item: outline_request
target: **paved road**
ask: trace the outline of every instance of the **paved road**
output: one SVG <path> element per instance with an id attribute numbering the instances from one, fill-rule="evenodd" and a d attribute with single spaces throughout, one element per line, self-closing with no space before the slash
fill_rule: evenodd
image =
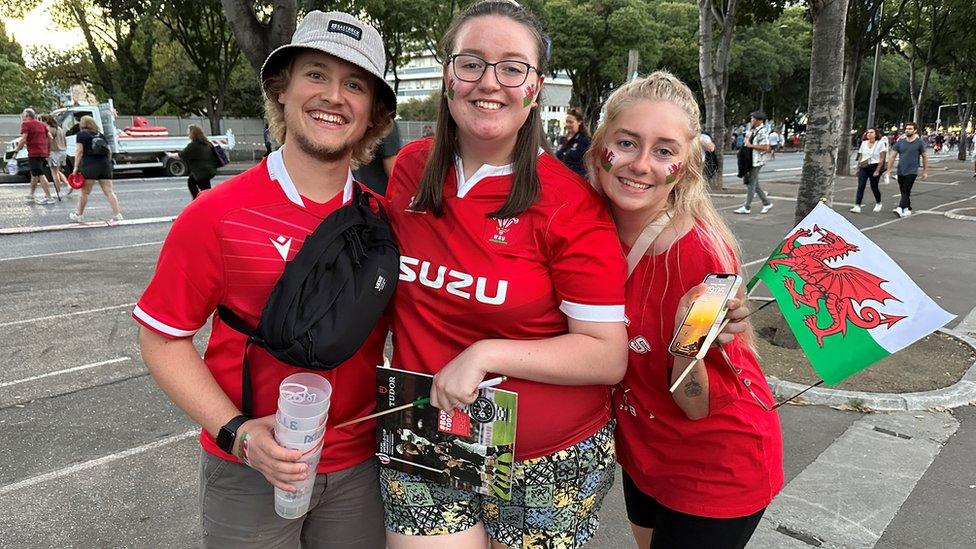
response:
<path id="1" fill-rule="evenodd" d="M 0 235 L 0 279 L 4 280 L 0 313 L 0 356 L 6 358 L 0 385 L 0 547 L 191 547 L 198 538 L 196 429 L 154 386 L 139 357 L 129 311 L 151 274 L 168 221 L 137 225 Z M 767 513 L 750 548 L 871 547 L 882 548 L 976 548 L 976 468 L 976 409 L 866 415 L 821 407 L 781 407 L 788 484 Z M 898 220 L 888 209 L 878 214 L 849 214 L 841 205 L 852 201 L 851 180 L 840 180 L 835 197 L 837 209 L 880 244 L 945 308 L 965 318 L 976 306 L 976 295 L 970 282 L 976 224 L 946 219 L 941 213 L 955 207 L 976 206 L 976 186 L 966 173 L 934 169 L 931 182 L 919 182 L 915 196 L 917 216 Z M 752 262 L 762 259 L 792 225 L 794 184 L 769 184 L 776 205 L 768 215 L 732 216 L 741 199 L 731 193 L 714 199 L 743 243 L 745 260 Z M 165 179 L 119 181 L 118 195 L 128 220 L 175 216 L 190 198 L 181 180 Z M 75 199 L 53 206 L 26 205 L 24 185 L 1 185 L 0 190 L 0 229 L 37 227 L 63 223 Z M 604 507 L 602 526 L 592 548 L 631 547 L 618 484 Z M 103 197 L 93 194 L 91 218 L 110 216 Z M 884 187 L 886 207 L 895 189 Z M 195 341 L 202 348 L 207 333 L 200 333 Z M 777 162 L 794 160 L 783 154 Z"/>

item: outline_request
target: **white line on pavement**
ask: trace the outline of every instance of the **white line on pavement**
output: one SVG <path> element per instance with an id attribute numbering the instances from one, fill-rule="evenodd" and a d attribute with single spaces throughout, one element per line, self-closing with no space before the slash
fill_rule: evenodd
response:
<path id="1" fill-rule="evenodd" d="M 162 244 L 162 240 L 128 245 L 109 246 L 104 247 L 65 251 L 14 257 L 4 258 L 0 258 L 0 262 L 27 259 L 31 259 L 72 254 L 109 250 L 125 249 L 129 248 L 149 246 Z"/>
<path id="2" fill-rule="evenodd" d="M 163 216 L 159 217 L 154 217 L 130 219 L 126 219 L 118 221 L 108 220 L 101 220 L 77 223 L 77 222 L 72 223 L 38 226 L 27 226 L 7 228 L 0 229 L 0 234 L 14 235 L 43 232 L 66 230 L 72 230 L 121 226 L 139 225 L 171 222 L 176 219 L 176 216 Z"/>
<path id="3" fill-rule="evenodd" d="M 132 357 L 118 357 L 120 358 L 111 359 L 70 368 L 12 381 L 0 383 L 0 388 L 6 387 L 45 378 L 93 368 L 100 366 L 130 361 Z"/>
<path id="4" fill-rule="evenodd" d="M 67 476 L 80 471 L 89 469 L 145 452 L 198 435 L 199 430 L 195 429 L 186 432 L 170 436 L 160 440 L 113 454 L 73 465 L 65 468 L 39 475 L 14 483 L 0 487 L 0 496 L 20 489 Z"/>
<path id="5" fill-rule="evenodd" d="M 133 302 L 123 304 L 73 312 L 21 320 L 0 323 L 0 328 L 49 320 L 65 318 L 69 317 L 94 313 L 123 308 L 129 308 L 133 307 L 137 304 Z"/>

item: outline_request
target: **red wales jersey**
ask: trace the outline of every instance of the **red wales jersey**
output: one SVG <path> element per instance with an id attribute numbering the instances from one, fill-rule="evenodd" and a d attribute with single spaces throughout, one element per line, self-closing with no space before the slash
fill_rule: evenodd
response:
<path id="1" fill-rule="evenodd" d="M 177 218 L 162 248 L 154 276 L 132 314 L 140 324 L 170 339 L 192 337 L 207 321 L 219 303 L 228 306 L 252 326 L 257 325 L 262 310 L 287 261 L 295 258 L 303 243 L 323 219 L 351 198 L 354 183 L 350 172 L 344 192 L 322 205 L 301 197 L 287 173 L 279 149 L 250 170 L 197 197 Z M 326 376 L 333 387 L 324 448 L 318 471 L 325 473 L 342 470 L 368 460 L 374 453 L 374 422 L 366 421 L 336 430 L 331 426 L 370 413 L 375 405 L 375 366 L 381 364 L 386 325 L 379 323 L 356 355 L 334 370 L 316 373 Z M 214 314 L 211 336 L 203 359 L 218 384 L 239 408 L 241 404 L 242 364 L 245 336 L 228 327 Z M 256 345 L 249 350 L 255 418 L 276 413 L 279 383 L 290 374 L 305 370 L 281 363 Z M 227 460 L 238 460 L 220 450 L 207 430 L 202 430 L 200 440 L 205 451 Z"/>
<path id="2" fill-rule="evenodd" d="M 714 346 L 703 359 L 708 376 L 709 416 L 699 420 L 689 420 L 668 392 L 673 357 L 667 352 L 674 330 L 674 317 L 680 297 L 712 272 L 726 272 L 697 227 L 675 242 L 667 252 L 642 258 L 627 282 L 627 312 L 630 343 L 628 371 L 613 397 L 618 421 L 616 443 L 618 461 L 639 489 L 673 511 L 713 518 L 732 518 L 750 515 L 766 507 L 783 485 L 782 444 L 778 413 L 764 409 L 759 402 L 771 409 L 774 400 L 754 354 L 738 339 L 724 346 L 735 372 Z"/>
<path id="3" fill-rule="evenodd" d="M 586 321 L 623 322 L 623 287 L 627 269 L 611 218 L 601 200 L 582 179 L 549 154 L 539 155 L 540 198 L 527 210 L 512 219 L 490 219 L 487 214 L 502 206 L 512 185 L 511 167 L 482 166 L 468 181 L 460 181 L 460 160 L 449 172 L 443 186 L 443 216 L 408 209 L 417 188 L 432 143 L 430 139 L 412 142 L 400 152 L 388 188 L 390 218 L 401 249 L 399 284 L 393 300 L 394 367 L 434 374 L 471 344 L 484 339 L 534 340 L 567 334 L 567 316 Z M 610 420 L 609 393 L 607 386 L 559 386 L 511 378 L 499 387 L 519 393 L 515 459 L 524 460 L 560 451 L 594 434 Z"/>

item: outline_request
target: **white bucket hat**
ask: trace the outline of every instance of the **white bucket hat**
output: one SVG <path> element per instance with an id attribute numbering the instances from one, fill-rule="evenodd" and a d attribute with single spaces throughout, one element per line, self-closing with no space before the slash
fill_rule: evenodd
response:
<path id="1" fill-rule="evenodd" d="M 323 52 L 351 63 L 371 73 L 377 81 L 376 91 L 378 96 L 392 113 L 396 111 L 396 97 L 392 88 L 383 76 L 386 62 L 382 40 L 379 34 L 374 28 L 359 21 L 351 15 L 341 12 L 333 12 L 311 11 L 304 17 L 292 37 L 291 43 L 279 47 L 270 53 L 263 64 L 260 74 L 263 91 L 267 97 L 267 90 L 264 84 L 268 78 L 279 73 L 289 61 L 292 55 L 301 49 L 311 49 Z"/>

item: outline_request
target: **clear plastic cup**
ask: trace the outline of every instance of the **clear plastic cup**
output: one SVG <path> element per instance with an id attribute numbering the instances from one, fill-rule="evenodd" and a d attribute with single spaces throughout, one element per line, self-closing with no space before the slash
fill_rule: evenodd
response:
<path id="1" fill-rule="evenodd" d="M 289 376 L 283 380 L 279 388 L 279 410 L 291 418 L 314 418 L 328 412 L 332 390 L 331 384 L 324 377 L 311 373 L 303 372 Z"/>
<path id="2" fill-rule="evenodd" d="M 274 431 L 275 438 L 278 443 L 284 447 L 289 448 L 296 444 L 308 444 L 319 441 L 324 435 L 327 426 L 323 424 L 313 429 L 307 430 L 298 430 L 290 429 L 280 423 L 276 423 Z"/>
<path id="3" fill-rule="evenodd" d="M 279 408 L 276 414 L 276 423 L 292 430 L 310 430 L 326 424 L 328 418 L 328 414 L 324 413 L 319 416 L 315 416 L 310 418 L 298 418 L 290 416 L 281 410 L 279 401 Z"/>
<path id="4" fill-rule="evenodd" d="M 304 480 L 292 483 L 296 487 L 296 492 L 287 492 L 276 487 L 274 490 L 275 510 L 284 519 L 294 519 L 305 515 L 308 510 L 316 477 L 316 469 L 320 459 L 322 447 L 324 437 L 307 444 L 281 444 L 286 447 L 302 451 L 303 455 L 300 461 L 308 464 L 308 477 Z"/>

